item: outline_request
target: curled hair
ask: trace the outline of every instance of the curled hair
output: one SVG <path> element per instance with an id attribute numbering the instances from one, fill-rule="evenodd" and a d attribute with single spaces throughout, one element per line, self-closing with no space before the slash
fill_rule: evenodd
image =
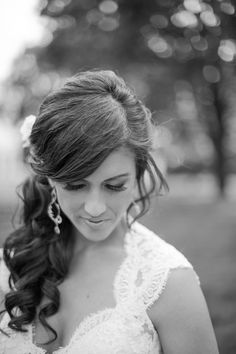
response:
<path id="1" fill-rule="evenodd" d="M 125 147 L 134 153 L 135 159 L 138 194 L 136 201 L 140 206 L 140 211 L 134 220 L 144 215 L 149 209 L 151 195 L 158 194 L 162 187 L 166 187 L 166 183 L 151 154 L 152 146 L 152 134 L 153 128 L 150 112 L 121 78 L 111 71 L 90 71 L 77 74 L 66 82 L 62 88 L 49 94 L 41 104 L 38 115 L 30 136 L 30 150 L 29 161 L 35 175 L 27 180 L 23 186 L 23 199 L 24 203 L 23 226 L 11 234 L 7 239 L 4 245 L 4 258 L 11 274 L 10 279 L 11 291 L 6 295 L 5 306 L 11 318 L 9 326 L 17 330 L 23 330 L 23 325 L 32 322 L 36 315 L 36 310 L 43 296 L 50 300 L 48 304 L 41 308 L 39 315 L 39 319 L 45 327 L 51 329 L 57 338 L 56 331 L 48 325 L 46 318 L 56 313 L 60 305 L 60 294 L 57 287 L 65 278 L 68 273 L 74 242 L 70 230 L 71 224 L 68 218 L 62 213 L 62 224 L 60 237 L 55 238 L 52 221 L 48 218 L 47 207 L 50 200 L 51 187 L 48 182 L 48 178 L 58 182 L 75 182 L 92 174 L 108 156 L 114 150 Z M 132 211 L 133 203 L 127 209 L 127 215 Z M 21 310 L 20 314 L 14 312 L 15 307 Z M 146 174 L 149 179 L 149 185 L 145 182 Z"/>
<path id="2" fill-rule="evenodd" d="M 67 218 L 62 211 L 63 221 L 62 232 L 60 236 L 55 235 L 53 222 L 49 218 L 47 214 L 47 207 L 50 201 L 51 187 L 48 182 L 47 178 L 37 175 L 32 175 L 22 184 L 20 197 L 24 203 L 21 216 L 22 226 L 8 236 L 4 244 L 3 254 L 4 260 L 10 272 L 9 284 L 11 291 L 6 294 L 5 299 L 5 307 L 11 319 L 8 325 L 12 329 L 20 331 L 25 331 L 23 325 L 29 324 L 35 319 L 36 313 L 36 309 L 44 296 L 50 301 L 40 309 L 38 315 L 39 319 L 44 326 L 52 331 L 56 338 L 56 332 L 47 324 L 46 317 L 53 315 L 58 311 L 60 302 L 60 295 L 57 287 L 65 277 L 68 272 L 72 251 L 73 242 L 70 230 L 71 226 Z M 14 310 L 20 309 L 20 313 Z"/>

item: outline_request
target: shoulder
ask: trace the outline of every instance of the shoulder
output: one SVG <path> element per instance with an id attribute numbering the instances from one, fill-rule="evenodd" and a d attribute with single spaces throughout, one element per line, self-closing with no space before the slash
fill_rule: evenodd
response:
<path id="1" fill-rule="evenodd" d="M 181 269 L 191 269 L 197 282 L 199 282 L 198 278 L 191 264 L 183 254 L 173 246 L 165 241 L 146 227 L 139 223 L 135 222 L 132 228 L 133 236 L 132 240 L 134 245 L 135 250 L 134 251 L 137 256 L 137 274 L 141 275 L 142 280 L 138 289 L 136 289 L 140 297 L 146 308 L 150 308 L 154 302 L 156 302 L 164 291 L 170 275 L 174 270 Z"/>
<path id="2" fill-rule="evenodd" d="M 209 313 L 203 293 L 199 284 L 199 279 L 192 265 L 188 260 L 181 252 L 144 226 L 135 222 L 134 230 L 137 241 L 137 250 L 140 255 L 139 261 L 142 265 L 138 267 L 142 274 L 141 289 L 143 303 L 144 302 L 148 315 L 157 331 L 165 353 L 169 354 L 176 353 L 186 354 L 189 353 L 199 354 L 205 352 L 212 354 L 217 354 L 218 352 L 216 341 Z"/>
<path id="3" fill-rule="evenodd" d="M 0 248 L 0 312 L 3 310 L 4 310 L 4 306 L 5 288 L 4 286 L 5 282 L 5 275 L 2 273 L 6 273 L 3 270 L 3 269 L 5 265 L 3 259 L 3 250 L 4 249 Z M 2 320 L 3 314 L 0 313 L 0 317 L 0 321 Z"/>
<path id="4" fill-rule="evenodd" d="M 157 302 L 153 303 L 149 310 L 149 316 L 159 335 L 165 353 L 200 353 L 218 354 L 218 350 L 214 332 L 206 302 L 202 291 L 197 280 L 193 269 L 177 269 L 170 273 L 165 289 Z"/>
<path id="5" fill-rule="evenodd" d="M 4 249 L 0 248 L 0 296 L 1 298 L 3 293 L 4 294 L 9 291 L 9 288 L 8 281 L 10 273 L 4 261 L 3 256 L 3 250 Z"/>
<path id="6" fill-rule="evenodd" d="M 138 251 L 144 262 L 149 263 L 152 267 L 154 272 L 159 268 L 169 270 L 177 268 L 193 268 L 192 265 L 184 255 L 172 245 L 164 240 L 159 236 L 149 229 L 143 225 L 137 222 L 135 222 L 132 229 L 135 235 L 135 240 Z"/>

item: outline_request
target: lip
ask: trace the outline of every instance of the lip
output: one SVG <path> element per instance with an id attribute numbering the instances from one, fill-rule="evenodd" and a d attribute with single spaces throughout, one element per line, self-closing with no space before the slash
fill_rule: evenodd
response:
<path id="1" fill-rule="evenodd" d="M 92 226 L 100 226 L 102 225 L 107 221 L 109 220 L 105 219 L 98 219 L 86 218 L 82 218 L 82 219 L 87 225 Z"/>
<path id="2" fill-rule="evenodd" d="M 90 217 L 92 218 L 86 217 L 81 217 L 82 219 L 87 220 L 93 222 L 97 223 L 96 222 L 106 221 L 108 219 L 104 219 L 98 218 L 100 219 L 96 218 L 94 218 Z"/>
<path id="3" fill-rule="evenodd" d="M 97 220 L 89 219 L 85 219 L 88 221 L 92 223 L 97 224 L 104 222 L 106 220 Z"/>
<path id="4" fill-rule="evenodd" d="M 88 227 L 91 229 L 96 230 L 100 230 L 102 227 L 102 230 L 105 224 L 105 221 L 96 222 L 88 221 L 90 220 L 85 220 L 84 222 L 87 226 Z"/>

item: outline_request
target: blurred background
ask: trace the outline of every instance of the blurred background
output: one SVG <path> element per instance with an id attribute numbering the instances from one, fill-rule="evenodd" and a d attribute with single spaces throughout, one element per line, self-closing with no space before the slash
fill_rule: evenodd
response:
<path id="1" fill-rule="evenodd" d="M 123 77 L 152 111 L 154 120 L 158 125 L 155 135 L 155 157 L 169 184 L 170 192 L 153 201 L 153 207 L 142 221 L 184 253 L 192 263 L 199 275 L 210 312 L 221 354 L 236 354 L 236 195 L 236 99 L 236 3 L 232 0 L 79 0 L 0 0 L 0 33 L 1 45 L 0 68 L 0 247 L 13 227 L 12 217 L 19 204 L 15 190 L 29 172 L 23 161 L 19 129 L 23 119 L 32 114 L 36 114 L 41 100 L 49 92 L 62 84 L 66 78 L 80 70 L 95 68 L 106 68 L 114 70 Z"/>

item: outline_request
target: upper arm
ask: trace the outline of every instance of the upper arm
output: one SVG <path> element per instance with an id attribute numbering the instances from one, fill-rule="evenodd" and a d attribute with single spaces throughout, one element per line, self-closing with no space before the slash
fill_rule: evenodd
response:
<path id="1" fill-rule="evenodd" d="M 4 303 L 5 297 L 5 292 L 3 290 L 1 285 L 2 281 L 1 282 L 2 278 L 2 273 L 3 261 L 2 254 L 2 250 L 0 247 L 0 312 L 5 309 Z M 3 315 L 4 314 L 0 314 L 0 321 L 1 319 Z"/>
<path id="2" fill-rule="evenodd" d="M 199 285 L 195 274 L 192 269 L 177 269 L 171 271 L 165 289 L 158 300 L 152 305 L 149 311 L 149 315 L 158 333 L 164 354 L 200 354 L 204 353 L 213 354 L 218 354 L 217 345 L 211 321 L 205 299 Z"/>
<path id="3" fill-rule="evenodd" d="M 1 289 L 0 287 L 0 313 L 3 309 L 4 310 L 5 307 L 4 306 L 5 295 Z M 1 313 L 0 315 L 0 321 L 1 319 Z"/>

